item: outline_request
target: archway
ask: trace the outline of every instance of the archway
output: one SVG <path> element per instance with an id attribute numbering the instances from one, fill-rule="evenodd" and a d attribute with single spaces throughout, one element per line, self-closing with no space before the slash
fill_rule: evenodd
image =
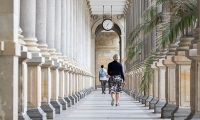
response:
<path id="1" fill-rule="evenodd" d="M 124 37 L 124 32 L 123 27 L 120 22 L 116 19 L 113 19 L 114 24 L 115 22 L 113 29 L 110 31 L 105 31 L 102 27 L 102 23 L 103 19 L 100 19 L 93 25 L 92 30 L 92 37 L 95 42 L 94 41 L 95 45 L 95 74 L 96 78 L 95 80 L 96 82 L 95 86 L 98 87 L 100 86 L 99 78 L 99 74 L 100 66 L 103 65 L 105 66 L 105 69 L 107 69 L 107 66 L 109 62 L 113 61 L 112 56 L 117 53 L 122 57 L 122 49 L 124 41 L 121 40 L 124 40 L 123 35 Z M 121 62 L 122 62 L 121 58 L 120 61 Z"/>

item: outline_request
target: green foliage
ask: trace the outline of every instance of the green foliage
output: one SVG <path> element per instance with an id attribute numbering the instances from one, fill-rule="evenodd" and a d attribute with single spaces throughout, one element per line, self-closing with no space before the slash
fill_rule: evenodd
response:
<path id="1" fill-rule="evenodd" d="M 152 81 L 152 72 L 151 65 L 153 62 L 155 58 L 155 51 L 153 51 L 150 56 L 146 59 L 144 66 L 143 73 L 140 86 L 140 92 L 146 94 L 146 92 L 149 88 L 149 83 L 153 82 Z"/>
<path id="2" fill-rule="evenodd" d="M 168 2 L 170 1 L 168 0 L 154 0 L 151 5 L 145 10 L 141 20 L 141 23 L 137 25 L 133 31 L 132 31 L 127 39 L 128 57 L 129 60 L 133 59 L 133 57 L 138 54 L 136 54 L 135 49 L 139 50 L 140 47 L 140 50 L 142 45 L 138 44 L 134 44 L 135 40 L 138 39 L 145 40 L 139 37 L 142 36 L 148 35 L 154 28 L 158 26 L 162 26 L 162 34 L 158 36 L 157 35 L 157 40 L 163 48 L 164 47 L 169 43 L 172 43 L 180 33 L 189 27 L 192 26 L 197 19 L 197 4 L 196 0 L 190 0 L 192 1 L 186 0 L 187 1 L 178 0 L 174 0 L 171 4 L 171 10 L 170 21 L 163 22 L 162 19 L 162 13 L 156 13 L 156 9 L 158 5 Z"/>
<path id="3" fill-rule="evenodd" d="M 129 35 L 127 39 L 128 60 L 131 60 L 136 56 L 141 53 L 141 49 L 145 41 L 144 36 L 148 35 L 153 29 L 158 27 L 158 26 L 162 29 L 161 34 L 157 34 L 156 39 L 159 44 L 158 44 L 157 48 L 161 46 L 164 48 L 165 47 L 170 43 L 174 42 L 179 35 L 182 34 L 188 34 L 183 32 L 186 31 L 191 28 L 196 24 L 197 20 L 197 15 L 198 11 L 197 6 L 197 0 L 153 0 L 152 3 L 144 12 L 140 22 Z M 146 60 L 143 67 L 143 73 L 140 86 L 140 92 L 141 92 L 145 93 L 149 88 L 148 86 L 151 81 L 152 76 L 152 72 L 151 65 L 155 57 L 155 51 L 152 51 L 152 53 Z M 161 13 L 156 13 L 158 5 L 161 5 L 166 3 L 170 3 L 170 17 L 168 21 L 162 21 L 163 14 Z"/>

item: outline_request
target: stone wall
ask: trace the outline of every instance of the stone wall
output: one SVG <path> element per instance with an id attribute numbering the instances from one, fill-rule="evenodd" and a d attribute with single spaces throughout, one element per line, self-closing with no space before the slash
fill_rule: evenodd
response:
<path id="1" fill-rule="evenodd" d="M 114 60 L 112 59 L 113 55 L 117 53 L 119 54 L 119 35 L 118 37 L 117 33 L 113 32 L 101 32 L 97 35 L 96 40 L 96 82 L 97 84 L 95 85 L 100 85 L 99 79 L 99 75 L 98 73 L 100 69 L 100 66 L 103 65 L 104 65 L 104 68 L 107 69 L 108 63 Z"/>

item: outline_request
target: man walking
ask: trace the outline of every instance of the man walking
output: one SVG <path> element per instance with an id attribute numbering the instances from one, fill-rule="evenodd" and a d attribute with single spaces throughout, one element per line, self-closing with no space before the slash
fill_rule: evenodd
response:
<path id="1" fill-rule="evenodd" d="M 106 77 L 107 73 L 106 68 L 105 70 L 103 65 L 101 65 L 101 70 L 99 72 L 99 79 L 101 83 L 102 90 L 102 94 L 107 94 L 105 92 L 106 88 L 107 76 Z"/>

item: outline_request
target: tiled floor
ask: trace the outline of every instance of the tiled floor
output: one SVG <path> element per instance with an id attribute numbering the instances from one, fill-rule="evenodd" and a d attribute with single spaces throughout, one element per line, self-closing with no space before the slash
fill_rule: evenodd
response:
<path id="1" fill-rule="evenodd" d="M 82 99 L 76 104 L 66 110 L 63 111 L 62 114 L 56 114 L 55 120 L 107 120 L 105 119 L 112 120 L 157 120 L 161 119 L 159 114 L 157 114 L 153 113 L 153 110 L 149 110 L 148 107 L 143 107 L 145 106 L 137 101 L 134 101 L 133 98 L 132 98 L 125 93 L 123 92 L 121 95 L 120 102 L 120 106 L 111 106 L 111 101 L 110 94 L 101 94 L 101 90 L 99 89 L 96 91 L 94 91 L 89 95 Z"/>

